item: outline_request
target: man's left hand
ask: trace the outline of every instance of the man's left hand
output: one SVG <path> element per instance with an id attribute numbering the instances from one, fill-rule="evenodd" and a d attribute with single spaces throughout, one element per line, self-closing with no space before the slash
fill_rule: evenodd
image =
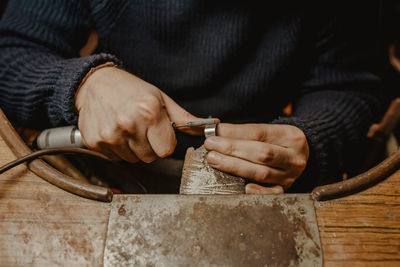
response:
<path id="1" fill-rule="evenodd" d="M 227 124 L 223 123 L 218 125 L 217 132 L 218 136 L 207 138 L 205 142 L 205 148 L 209 151 L 206 158 L 208 162 L 212 167 L 231 174 L 263 183 L 275 184 L 270 188 L 251 183 L 246 186 L 246 193 L 251 194 L 259 194 L 280 193 L 289 188 L 305 169 L 309 155 L 309 147 L 305 136 L 302 130 L 294 126 L 289 125 L 267 124 Z"/>

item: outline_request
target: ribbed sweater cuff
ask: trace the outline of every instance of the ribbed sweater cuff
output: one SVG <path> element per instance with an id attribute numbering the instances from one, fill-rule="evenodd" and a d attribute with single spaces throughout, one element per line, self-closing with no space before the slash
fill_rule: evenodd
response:
<path id="1" fill-rule="evenodd" d="M 323 122 L 319 122 L 315 120 L 310 120 L 294 117 L 281 117 L 271 122 L 274 124 L 285 124 L 297 127 L 303 131 L 307 139 L 309 147 L 309 157 L 307 165 L 305 169 L 301 175 L 291 187 L 288 191 L 291 192 L 307 192 L 312 190 L 320 181 L 320 177 L 325 177 L 328 169 L 327 155 L 324 148 L 323 134 L 320 134 L 326 126 Z"/>
<path id="2" fill-rule="evenodd" d="M 101 53 L 89 56 L 58 61 L 52 64 L 49 67 L 48 75 L 44 78 L 39 86 L 49 89 L 51 95 L 48 105 L 48 112 L 50 121 L 53 126 L 66 124 L 71 125 L 77 124 L 78 116 L 77 112 L 75 111 L 74 100 L 75 92 L 84 77 L 90 70 L 92 68 L 107 62 L 112 62 L 117 65 L 121 65 L 121 62 L 113 55 Z"/>

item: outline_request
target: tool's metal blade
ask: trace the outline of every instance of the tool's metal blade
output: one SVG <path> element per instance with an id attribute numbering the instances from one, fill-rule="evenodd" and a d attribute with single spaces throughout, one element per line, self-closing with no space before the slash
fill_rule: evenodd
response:
<path id="1" fill-rule="evenodd" d="M 178 125 L 173 122 L 172 123 L 173 128 L 178 129 L 176 128 L 186 127 L 190 127 L 205 126 L 215 124 L 217 124 L 219 120 L 211 118 L 209 119 L 205 119 L 205 120 L 189 122 L 184 124 Z"/>
<path id="2" fill-rule="evenodd" d="M 309 195 L 303 194 L 286 195 L 232 195 L 228 196 L 214 195 L 207 196 L 191 195 L 115 195 L 112 204 L 105 251 L 104 262 L 105 266 L 322 266 L 322 254 L 313 202 Z"/>

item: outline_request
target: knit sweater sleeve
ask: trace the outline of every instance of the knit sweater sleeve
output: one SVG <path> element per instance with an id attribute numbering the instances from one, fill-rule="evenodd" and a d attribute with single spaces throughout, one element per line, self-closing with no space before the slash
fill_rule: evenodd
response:
<path id="1" fill-rule="evenodd" d="M 110 61 L 118 64 L 118 59 L 108 54 L 97 54 L 85 57 L 79 57 L 79 50 L 86 42 L 91 26 L 90 13 L 84 1 L 64 0 L 55 1 L 39 0 L 34 1 L 28 0 L 11 0 L 8 4 L 4 17 L 0 22 L 0 106 L 12 122 L 28 127 L 38 128 L 68 124 L 76 124 L 77 118 L 73 101 L 75 90 L 87 72 L 94 66 Z"/>
<path id="2" fill-rule="evenodd" d="M 343 18 L 334 17 L 329 21 L 318 32 L 315 42 L 311 47 L 312 54 L 309 67 L 308 78 L 303 82 L 301 92 L 293 103 L 293 112 L 291 116 L 278 118 L 272 123 L 293 125 L 301 129 L 306 135 L 310 149 L 310 156 L 306 169 L 293 186 L 292 191 L 308 191 L 318 185 L 330 183 L 340 180 L 344 172 L 351 172 L 353 167 L 357 166 L 357 160 L 362 156 L 360 152 L 369 126 L 373 123 L 380 107 L 379 96 L 379 78 L 374 74 L 377 64 L 378 49 L 373 44 L 377 38 L 373 33 L 373 28 L 363 28 L 358 25 L 349 26 Z"/>

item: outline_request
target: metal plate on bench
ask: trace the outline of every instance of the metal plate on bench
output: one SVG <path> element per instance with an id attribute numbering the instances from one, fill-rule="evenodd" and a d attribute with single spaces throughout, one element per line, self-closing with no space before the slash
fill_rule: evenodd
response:
<path id="1" fill-rule="evenodd" d="M 112 203 L 104 257 L 104 266 L 322 266 L 322 254 L 318 230 L 313 202 L 308 194 L 286 194 L 284 195 L 206 195 L 115 195 Z"/>

